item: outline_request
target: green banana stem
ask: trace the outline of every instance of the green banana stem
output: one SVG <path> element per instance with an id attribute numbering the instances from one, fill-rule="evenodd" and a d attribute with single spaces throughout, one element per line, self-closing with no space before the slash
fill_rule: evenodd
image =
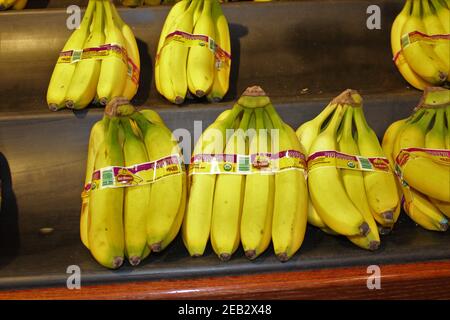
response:
<path id="1" fill-rule="evenodd" d="M 94 0 L 90 0 L 86 9 L 84 16 L 80 25 L 80 29 L 85 30 L 89 28 L 91 24 L 91 22 L 93 18 L 93 14 L 96 7 L 96 1 Z"/>
<path id="2" fill-rule="evenodd" d="M 114 29 L 114 23 L 112 11 L 111 6 L 112 6 L 110 2 L 108 1 L 103 1 L 106 14 L 107 26 L 108 33 L 109 31 Z"/>
<path id="3" fill-rule="evenodd" d="M 131 119 L 133 119 L 137 124 L 143 135 L 144 136 L 146 136 L 148 129 L 149 131 L 150 126 L 155 125 L 149 121 L 140 113 L 139 112 L 135 112 L 131 115 Z"/>
<path id="4" fill-rule="evenodd" d="M 353 108 L 349 107 L 351 108 L 347 108 L 344 115 L 342 129 L 342 137 L 344 137 L 347 139 L 353 139 Z"/>
<path id="5" fill-rule="evenodd" d="M 115 5 L 113 3 L 111 6 L 113 18 L 115 22 L 116 22 L 120 29 L 121 29 L 124 24 L 125 26 L 125 23 L 119 14 Z"/>
<path id="6" fill-rule="evenodd" d="M 123 117 L 125 118 L 120 118 L 120 121 L 123 128 L 125 139 L 136 138 L 137 138 L 133 131 L 133 129 L 131 125 L 130 120 L 128 117 Z"/>
<path id="7" fill-rule="evenodd" d="M 424 114 L 421 118 L 421 119 L 416 122 L 416 125 L 421 129 L 424 134 L 427 132 L 434 117 L 436 112 L 434 109 L 427 109 Z"/>
<path id="8" fill-rule="evenodd" d="M 323 125 L 326 121 L 336 109 L 337 105 L 336 103 L 329 103 L 317 117 L 313 119 L 314 123 L 315 121 L 319 127 L 322 128 Z"/>
<path id="9" fill-rule="evenodd" d="M 272 122 L 274 128 L 279 130 L 283 129 L 283 121 L 272 104 L 270 102 L 265 108 L 266 112 L 268 113 L 269 117 Z"/>
<path id="10" fill-rule="evenodd" d="M 333 115 L 323 132 L 326 133 L 335 135 L 340 125 L 342 119 L 344 115 L 345 109 L 340 103 L 335 110 L 334 114 Z"/>
<path id="11" fill-rule="evenodd" d="M 245 131 L 248 128 L 251 116 L 253 112 L 253 110 L 245 110 L 239 125 L 239 129 L 241 129 Z"/>
<path id="12" fill-rule="evenodd" d="M 108 128 L 107 137 L 106 135 L 105 142 L 108 147 L 107 149 L 110 154 L 111 163 L 110 164 L 112 167 L 117 165 L 122 166 L 124 162 L 122 149 L 120 141 L 120 137 L 119 133 L 122 132 L 119 118 L 115 117 L 110 120 Z"/>

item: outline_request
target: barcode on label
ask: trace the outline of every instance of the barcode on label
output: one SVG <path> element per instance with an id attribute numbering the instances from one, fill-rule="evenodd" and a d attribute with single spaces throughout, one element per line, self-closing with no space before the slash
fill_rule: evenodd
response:
<path id="1" fill-rule="evenodd" d="M 82 56 L 83 50 L 74 50 L 72 56 L 71 63 L 72 63 L 80 61 Z"/>
<path id="2" fill-rule="evenodd" d="M 108 170 L 102 171 L 102 187 L 105 187 L 110 186 L 114 184 L 114 173 L 113 175 L 112 169 L 106 169 Z"/>
<path id="3" fill-rule="evenodd" d="M 250 156 L 246 156 L 238 155 L 237 159 L 238 167 L 238 172 L 249 172 L 250 170 Z"/>
<path id="4" fill-rule="evenodd" d="M 359 157 L 359 161 L 361 165 L 361 168 L 364 170 L 371 170 L 373 169 L 372 165 L 368 159 L 367 158 Z"/>

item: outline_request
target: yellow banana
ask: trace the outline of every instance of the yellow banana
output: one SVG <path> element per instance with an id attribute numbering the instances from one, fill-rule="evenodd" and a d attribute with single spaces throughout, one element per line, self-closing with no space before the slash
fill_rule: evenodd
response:
<path id="1" fill-rule="evenodd" d="M 190 182 L 189 197 L 187 205 L 186 212 L 182 227 L 183 241 L 191 256 L 199 256 L 203 255 L 210 234 L 211 222 L 216 176 L 215 174 L 195 174 L 190 177 Z M 226 144 L 226 129 L 231 128 L 236 118 L 241 111 L 240 105 L 235 105 L 231 111 L 225 111 L 217 118 L 215 122 L 206 129 L 201 136 L 195 146 L 193 156 L 201 154 L 222 154 Z"/>
<path id="2" fill-rule="evenodd" d="M 0 2 L 0 11 L 3 10 L 9 9 L 10 8 L 14 5 L 16 0 L 4 0 Z"/>
<path id="3" fill-rule="evenodd" d="M 123 188 L 99 188 L 100 186 L 93 185 L 90 193 L 89 206 L 88 237 L 90 250 L 95 259 L 103 266 L 114 269 L 119 267 L 123 264 L 124 246 L 123 207 L 123 199 L 124 192 Z M 97 153 L 95 164 L 95 170 L 99 170 L 111 166 L 123 166 L 124 162 L 121 143 L 119 137 L 120 124 L 118 118 L 112 118 L 110 121 L 107 134 Z M 107 175 L 102 172 L 103 179 Z"/>
<path id="4" fill-rule="evenodd" d="M 182 195 L 183 181 L 185 178 L 185 171 L 181 173 L 164 177 L 156 181 L 152 184 L 149 208 L 149 214 L 147 218 L 147 243 L 150 247 L 152 251 L 159 252 L 161 249 L 161 243 L 167 236 L 175 220 L 182 201 Z M 155 124 L 150 122 L 141 114 L 135 113 L 132 117 L 138 124 L 143 134 L 145 143 L 150 161 L 155 161 L 175 154 L 182 160 L 181 150 L 180 151 L 176 140 L 169 129 L 161 124 Z"/>
<path id="5" fill-rule="evenodd" d="M 223 57 L 223 60 L 215 60 L 214 79 L 212 87 L 207 97 L 209 101 L 218 102 L 222 100 L 229 88 L 229 81 L 231 66 L 231 57 Z M 221 6 L 217 0 L 213 0 L 212 17 L 215 28 L 215 41 L 218 46 L 227 53 L 231 55 L 231 43 L 228 22 L 223 13 Z"/>
<path id="6" fill-rule="evenodd" d="M 112 52 L 108 56 L 104 57 L 102 61 L 97 90 L 97 94 L 99 98 L 99 102 L 103 105 L 105 105 L 114 98 L 122 95 L 126 86 L 127 76 L 127 71 L 128 67 L 123 55 L 122 53 Z M 105 31 L 106 35 L 105 44 L 113 44 L 118 46 L 124 50 L 126 47 L 126 42 L 121 30 L 117 26 L 114 20 L 112 6 L 114 5 L 107 1 L 103 1 L 106 15 L 106 26 Z"/>
<path id="7" fill-rule="evenodd" d="M 51 77 L 47 92 L 47 102 L 48 106 L 51 111 L 57 111 L 65 106 L 65 99 L 67 91 L 76 68 L 77 63 L 58 63 L 56 64 Z M 85 42 L 89 35 L 91 22 L 96 5 L 96 1 L 90 0 L 79 29 L 75 30 L 68 39 L 62 50 L 64 52 L 78 50 L 76 51 L 82 50 Z"/>
<path id="8" fill-rule="evenodd" d="M 286 261 L 292 257 L 299 249 L 303 242 L 306 230 L 308 212 L 308 194 L 307 185 L 304 173 L 298 170 L 294 170 L 288 169 L 288 170 L 275 173 L 275 186 L 274 203 L 272 227 L 272 240 L 275 253 L 280 261 Z M 293 129 L 283 122 L 271 104 L 265 108 L 268 113 L 266 120 L 268 129 L 274 129 L 278 131 L 278 141 L 272 141 L 272 153 L 275 153 L 289 150 L 304 154 L 305 153 Z"/>
<path id="9" fill-rule="evenodd" d="M 338 168 L 330 166 L 309 171 L 308 176 L 308 181 L 310 196 L 314 206 L 322 219 L 328 227 L 341 234 L 349 236 L 358 235 L 366 235 L 370 230 L 369 226 L 364 220 L 362 215 L 352 202 L 346 192 L 339 173 Z M 317 137 L 312 144 L 310 151 L 310 155 L 320 151 L 328 151 L 337 150 L 336 133 L 345 109 L 339 104 L 327 126 Z"/>
<path id="10" fill-rule="evenodd" d="M 349 169 L 340 169 L 342 179 L 346 192 L 353 203 L 361 213 L 370 228 L 370 232 L 365 236 L 360 236 L 360 235 L 348 237 L 351 242 L 364 249 L 375 250 L 379 247 L 380 241 L 377 225 L 372 215 L 365 189 L 363 172 Z M 353 127 L 352 123 L 353 119 L 353 107 L 348 107 L 344 116 L 341 136 L 338 143 L 340 152 L 352 155 L 359 155 L 360 153 L 358 146 L 353 137 Z"/>
<path id="11" fill-rule="evenodd" d="M 200 46 L 194 46 L 189 49 L 189 54 L 187 60 L 188 87 L 191 93 L 192 93 L 198 97 L 202 97 L 209 92 L 212 86 L 214 79 L 215 56 L 209 44 L 204 44 Z M 203 8 L 194 29 L 193 33 L 197 35 L 204 35 L 210 37 L 211 39 L 215 39 L 215 31 L 212 16 L 212 2 L 217 0 L 203 0 Z"/>
<path id="12" fill-rule="evenodd" d="M 95 161 L 97 153 L 101 144 L 104 141 L 109 122 L 109 118 L 105 116 L 103 119 L 95 123 L 91 130 L 89 141 L 88 150 L 88 154 L 87 158 L 86 167 L 85 186 L 91 183 L 92 177 L 94 170 Z M 89 195 L 83 190 L 82 197 L 82 202 L 80 218 L 80 236 L 83 244 L 89 249 L 88 231 L 89 211 Z"/>
<path id="13" fill-rule="evenodd" d="M 211 233 L 210 237 L 212 246 L 215 252 L 221 260 L 225 261 L 230 259 L 232 254 L 237 250 L 240 242 L 240 226 L 245 187 L 245 175 L 241 174 L 219 174 L 216 179 L 211 225 Z M 246 132 L 252 111 L 245 111 L 238 129 L 234 133 L 228 141 L 224 153 L 228 155 L 243 155 L 247 154 L 246 145 Z"/>
<path id="14" fill-rule="evenodd" d="M 388 172 L 370 171 L 364 171 L 364 183 L 368 201 L 370 206 L 376 215 L 380 215 L 384 221 L 383 226 L 391 226 L 394 222 L 394 213 L 399 204 L 399 199 L 394 174 L 388 164 Z M 365 157 L 386 157 L 382 149 L 375 133 L 368 125 L 363 113 L 362 106 L 354 108 L 354 119 L 357 131 L 357 143 L 361 155 Z"/>
<path id="15" fill-rule="evenodd" d="M 447 4 L 447 8 L 440 3 L 439 0 L 431 0 L 433 6 L 439 19 L 441 22 L 443 27 L 446 34 L 450 34 L 450 14 L 449 7 Z"/>
<path id="16" fill-rule="evenodd" d="M 434 123 L 431 129 L 426 133 L 425 138 L 425 147 L 429 149 L 446 149 L 446 139 L 445 116 L 445 109 L 441 108 L 436 110 L 436 113 Z"/>
<path id="17" fill-rule="evenodd" d="M 391 28 L 391 47 L 393 56 L 396 57 L 395 63 L 399 71 L 407 82 L 411 85 L 417 89 L 422 90 L 426 87 L 431 85 L 424 80 L 417 74 L 411 69 L 406 60 L 402 51 L 401 44 L 402 29 L 404 24 L 408 18 L 411 10 L 412 4 L 412 0 L 407 0 L 402 10 L 395 19 Z"/>
<path id="18" fill-rule="evenodd" d="M 125 42 L 125 46 L 127 53 L 128 59 L 128 69 L 125 87 L 122 96 L 126 98 L 131 101 L 138 91 L 140 75 L 140 58 L 139 49 L 133 32 L 129 25 L 125 23 L 118 13 L 118 12 L 115 6 L 112 6 L 112 11 L 114 19 L 119 28 L 122 32 Z M 134 70 L 135 67 L 138 70 Z"/>
<path id="19" fill-rule="evenodd" d="M 172 87 L 172 85 L 168 68 L 169 64 L 167 61 L 167 53 L 164 53 L 164 63 L 161 62 L 162 55 L 162 50 L 166 51 L 167 48 L 164 46 L 167 35 L 175 31 L 177 21 L 187 8 L 191 2 L 187 0 L 183 0 L 174 5 L 170 11 L 164 23 L 163 27 L 158 44 L 157 51 L 157 55 L 155 65 L 155 84 L 157 89 L 159 93 L 166 97 L 169 101 L 174 102 L 176 97 Z"/>
<path id="20" fill-rule="evenodd" d="M 125 246 L 125 251 L 129 261 L 132 266 L 138 265 L 141 261 L 141 256 L 147 246 L 147 230 L 146 226 L 150 208 L 150 204 L 151 184 L 126 187 L 124 193 L 124 224 Z M 121 118 L 124 135 L 124 142 L 123 147 L 125 166 L 129 167 L 145 163 L 149 161 L 146 148 L 144 142 L 134 132 L 129 117 Z"/>
<path id="21" fill-rule="evenodd" d="M 448 71 L 443 63 L 433 50 L 433 47 L 429 44 L 422 41 L 418 41 L 410 43 L 406 40 L 407 34 L 416 31 L 426 34 L 425 28 L 421 20 L 420 11 L 420 7 L 421 5 L 420 0 L 413 0 L 412 10 L 411 14 L 407 19 L 403 26 L 402 31 L 403 54 L 411 69 L 428 82 L 435 85 L 439 85 L 445 81 L 448 75 Z"/>
<path id="22" fill-rule="evenodd" d="M 95 96 L 100 73 L 101 61 L 95 58 L 85 59 L 78 62 L 65 97 L 66 107 L 72 109 L 82 109 L 89 105 Z M 84 49 L 99 47 L 105 43 L 104 28 L 103 6 L 101 1 L 95 1 L 96 7 L 91 33 L 84 45 Z"/>
<path id="23" fill-rule="evenodd" d="M 254 259 L 266 250 L 270 243 L 272 231 L 272 223 L 274 199 L 274 178 L 273 174 L 262 171 L 258 171 L 247 176 L 245 183 L 245 196 L 243 206 L 240 232 L 241 234 L 241 242 L 247 258 Z M 249 131 L 249 155 L 264 154 L 271 151 L 268 147 L 267 130 L 264 129 L 264 110 L 261 108 L 256 108 L 249 127 L 256 130 Z M 256 160 L 251 158 L 252 166 L 256 166 Z M 250 100 L 251 96 L 246 98 Z"/>
<path id="24" fill-rule="evenodd" d="M 27 4 L 27 0 L 16 0 L 12 8 L 14 10 L 21 10 L 25 8 Z"/>

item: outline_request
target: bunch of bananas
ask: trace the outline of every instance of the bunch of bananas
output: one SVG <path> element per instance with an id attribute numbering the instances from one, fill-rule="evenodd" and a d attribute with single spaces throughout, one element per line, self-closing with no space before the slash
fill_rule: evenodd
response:
<path id="1" fill-rule="evenodd" d="M 367 124 L 362 107 L 362 98 L 356 91 L 346 90 L 332 101 L 317 117 L 301 125 L 296 132 L 302 146 L 308 155 L 308 183 L 309 189 L 308 222 L 329 234 L 346 236 L 352 242 L 363 249 L 376 250 L 380 245 L 379 229 L 385 233 L 390 230 L 398 218 L 400 211 L 400 202 L 396 187 L 394 173 L 389 169 L 389 165 L 375 133 Z"/>
<path id="2" fill-rule="evenodd" d="M 25 8 L 28 0 L 0 0 L 0 11 L 10 9 L 17 10 L 21 10 Z"/>
<path id="3" fill-rule="evenodd" d="M 125 255 L 132 266 L 136 266 L 152 252 L 158 252 L 166 248 L 177 235 L 182 223 L 185 209 L 187 188 L 185 171 L 181 159 L 181 152 L 176 141 L 157 113 L 150 110 L 135 111 L 126 99 L 115 99 L 106 107 L 104 117 L 93 126 L 90 136 L 86 172 L 85 188 L 82 194 L 82 203 L 80 223 L 81 240 L 100 264 L 106 267 L 114 269 L 121 266 Z"/>
<path id="4" fill-rule="evenodd" d="M 155 82 L 157 90 L 167 99 L 173 103 L 180 104 L 184 102 L 186 97 L 200 97 L 207 96 L 209 101 L 220 101 L 228 90 L 231 61 L 230 48 L 230 39 L 228 23 L 217 0 L 183 0 L 172 7 L 165 21 L 158 44 L 155 68 Z"/>
<path id="5" fill-rule="evenodd" d="M 281 120 L 270 100 L 260 87 L 251 87 L 245 91 L 233 108 L 224 112 L 203 132 L 194 149 L 190 167 L 189 197 L 182 229 L 183 241 L 191 256 L 202 256 L 209 239 L 215 252 L 221 260 L 229 260 L 241 242 L 246 256 L 253 260 L 266 250 L 272 241 L 275 252 L 280 261 L 287 261 L 300 247 L 304 238 L 307 220 L 307 186 L 301 164 L 304 159 L 302 149 L 293 129 Z"/>
<path id="6" fill-rule="evenodd" d="M 399 177 L 398 186 L 403 194 L 403 208 L 412 220 L 427 230 L 444 231 L 448 229 L 448 219 L 450 216 L 450 90 L 438 87 L 426 89 L 421 103 L 414 113 L 408 118 L 399 120 L 391 124 L 385 133 L 382 144 L 393 168 L 396 168 Z"/>
<path id="7" fill-rule="evenodd" d="M 406 0 L 404 7 L 394 21 L 391 30 L 391 46 L 395 63 L 403 77 L 409 84 L 418 89 L 422 90 L 429 86 L 437 86 L 449 81 L 450 63 L 450 4 L 449 0 Z"/>
<path id="8" fill-rule="evenodd" d="M 47 93 L 47 102 L 50 110 L 56 111 L 64 107 L 72 109 L 83 109 L 94 100 L 104 106 L 115 97 L 125 97 L 130 100 L 134 97 L 138 89 L 140 70 L 140 60 L 138 47 L 132 30 L 120 17 L 114 5 L 108 0 L 90 0 L 79 29 L 75 30 L 66 43 L 55 66 L 49 85 Z"/>

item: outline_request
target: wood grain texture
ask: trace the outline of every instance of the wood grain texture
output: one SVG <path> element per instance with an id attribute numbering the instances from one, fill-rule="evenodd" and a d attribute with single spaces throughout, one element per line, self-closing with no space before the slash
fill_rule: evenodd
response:
<path id="1" fill-rule="evenodd" d="M 86 286 L 79 290 L 70 290 L 63 288 L 43 288 L 0 292 L 0 299 L 450 299 L 450 261 L 445 261 L 390 265 L 381 266 L 381 290 L 368 290 L 367 285 L 368 274 L 366 266 L 345 268 L 248 275 L 144 282 L 132 282 L 93 286 Z"/>

